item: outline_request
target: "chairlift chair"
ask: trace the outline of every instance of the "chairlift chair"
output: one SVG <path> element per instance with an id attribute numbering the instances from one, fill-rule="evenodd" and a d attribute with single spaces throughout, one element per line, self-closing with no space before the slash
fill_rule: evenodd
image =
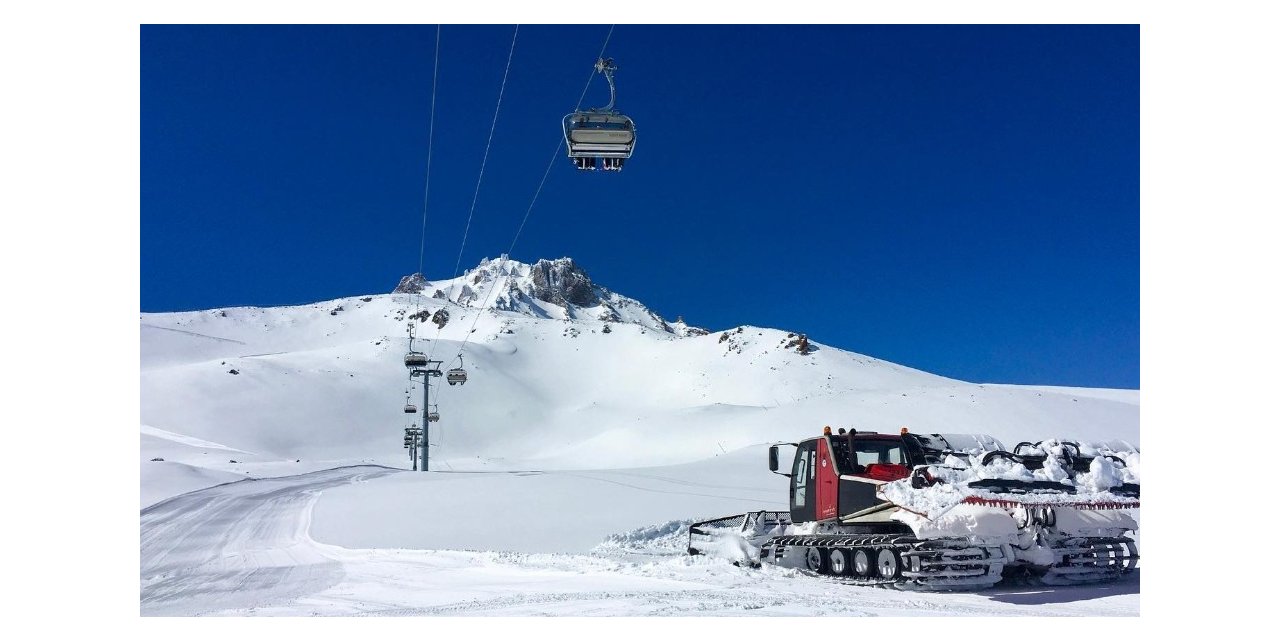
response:
<path id="1" fill-rule="evenodd" d="M 576 111 L 565 116 L 562 121 L 562 128 L 569 157 L 579 170 L 591 170 L 620 171 L 626 159 L 631 157 L 635 142 L 635 126 L 631 118 L 615 109 L 616 89 L 612 74 L 617 68 L 612 59 L 598 59 L 595 70 L 606 77 L 610 88 L 610 102 L 602 108 Z"/>
<path id="2" fill-rule="evenodd" d="M 460 352 L 457 358 L 457 365 L 448 370 L 446 380 L 449 385 L 464 384 L 467 380 L 467 373 L 465 369 L 465 363 Z"/>
<path id="3" fill-rule="evenodd" d="M 404 361 L 407 368 L 412 369 L 425 368 L 427 365 L 427 358 L 426 354 L 420 352 L 412 351 L 405 355 Z"/>

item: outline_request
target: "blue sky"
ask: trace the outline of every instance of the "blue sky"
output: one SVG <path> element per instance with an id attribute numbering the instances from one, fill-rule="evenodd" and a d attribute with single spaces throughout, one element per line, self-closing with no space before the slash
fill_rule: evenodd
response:
<path id="1" fill-rule="evenodd" d="M 620 174 L 577 173 L 563 157 L 554 166 L 513 256 L 523 261 L 571 255 L 602 285 L 643 301 L 663 315 L 713 329 L 752 324 L 806 332 L 816 341 L 972 381 L 1138 388 L 1139 380 L 1139 43 L 1137 26 L 617 26 L 607 49 L 618 65 L 618 106 L 637 121 L 636 153 Z M 429 120 L 435 26 L 144 26 L 141 31 L 141 309 L 151 311 L 298 303 L 391 290 L 401 275 L 417 270 Z M 506 251 L 560 136 L 559 119 L 575 105 L 609 26 L 522 25 L 462 266 Z M 442 35 L 425 272 L 431 279 L 452 276 L 514 27 L 445 25 Z M 608 88 L 596 79 L 585 105 L 604 105 Z"/>

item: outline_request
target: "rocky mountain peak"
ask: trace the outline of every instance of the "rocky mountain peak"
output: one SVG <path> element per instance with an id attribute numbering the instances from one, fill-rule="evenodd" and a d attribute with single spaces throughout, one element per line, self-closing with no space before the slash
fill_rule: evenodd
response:
<path id="1" fill-rule="evenodd" d="M 500 255 L 497 259 L 486 258 L 456 279 L 430 282 L 418 274 L 404 277 L 394 293 L 427 293 L 434 300 L 446 300 L 464 307 L 482 307 L 540 318 L 551 318 L 571 321 L 580 320 L 633 324 L 649 329 L 681 337 L 690 337 L 707 334 L 706 330 L 686 325 L 682 318 L 673 325 L 638 301 L 611 291 L 593 282 L 583 268 L 573 258 L 541 259 L 529 265 Z"/>
<path id="2" fill-rule="evenodd" d="M 393 293 L 408 294 L 414 294 L 422 292 L 431 283 L 420 273 L 413 274 L 404 276 L 393 291 Z"/>

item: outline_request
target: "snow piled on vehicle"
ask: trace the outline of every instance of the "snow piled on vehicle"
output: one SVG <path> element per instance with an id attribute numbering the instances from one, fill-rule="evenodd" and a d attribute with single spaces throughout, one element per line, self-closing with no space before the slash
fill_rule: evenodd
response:
<path id="1" fill-rule="evenodd" d="M 991 456 L 977 452 L 955 452 L 946 456 L 941 464 L 918 467 L 911 477 L 882 485 L 877 489 L 880 498 L 926 519 L 935 521 L 965 502 L 1016 505 L 1073 506 L 1079 508 L 1138 508 L 1139 499 L 1119 490 L 1123 485 L 1140 485 L 1140 453 L 1131 447 L 1118 446 L 1114 443 L 1071 443 L 1051 439 L 1020 450 L 1017 456 Z M 1071 463 L 1089 457 L 1088 470 L 1076 470 Z M 928 486 L 919 486 L 920 477 L 927 478 Z M 1032 465 L 1024 464 L 1023 460 L 1033 460 Z"/>

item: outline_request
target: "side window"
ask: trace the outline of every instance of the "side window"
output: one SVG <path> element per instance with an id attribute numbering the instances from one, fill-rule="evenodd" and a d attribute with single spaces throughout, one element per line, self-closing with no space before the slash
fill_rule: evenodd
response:
<path id="1" fill-rule="evenodd" d="M 815 444 L 811 442 L 800 446 L 800 451 L 796 452 L 795 466 L 791 468 L 792 507 L 800 508 L 805 506 L 809 499 L 809 485 L 814 476 L 813 457 L 818 453 L 814 451 Z"/>
<path id="2" fill-rule="evenodd" d="M 796 456 L 793 471 L 793 477 L 792 477 L 794 492 L 793 502 L 795 507 L 802 507 L 806 505 L 806 497 L 807 480 L 810 476 L 812 451 L 806 452 L 802 451 Z"/>

